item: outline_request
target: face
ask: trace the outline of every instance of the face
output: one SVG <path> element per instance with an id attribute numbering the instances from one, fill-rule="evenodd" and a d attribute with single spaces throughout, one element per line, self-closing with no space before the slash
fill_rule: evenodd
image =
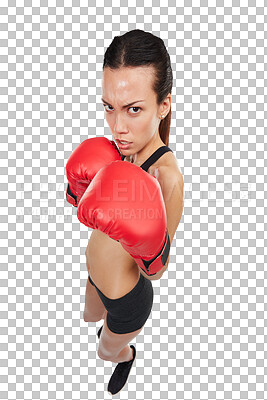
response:
<path id="1" fill-rule="evenodd" d="M 104 67 L 102 81 L 102 100 L 105 111 L 105 117 L 114 138 L 121 152 L 125 155 L 133 154 L 138 152 L 150 142 L 157 140 L 161 113 L 165 112 L 160 105 L 159 107 L 156 102 L 156 93 L 152 90 L 153 74 L 153 67 L 143 67 L 123 68 L 116 70 L 112 70 Z M 123 146 L 119 141 L 128 141 L 128 145 Z"/>

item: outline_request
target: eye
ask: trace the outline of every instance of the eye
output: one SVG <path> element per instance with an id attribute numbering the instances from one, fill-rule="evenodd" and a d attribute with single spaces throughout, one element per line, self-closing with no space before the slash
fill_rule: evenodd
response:
<path id="1" fill-rule="evenodd" d="M 139 111 L 140 107 L 131 107 L 128 109 L 132 108 L 133 109 L 138 109 Z M 132 113 L 135 114 L 137 114 L 137 112 Z"/>
<path id="2" fill-rule="evenodd" d="M 107 107 L 111 107 L 109 105 L 105 104 L 103 104 L 104 108 L 107 106 Z M 104 110 L 109 111 L 107 109 Z"/>
<path id="3" fill-rule="evenodd" d="M 141 108 L 136 106 L 135 107 L 133 106 L 134 107 L 129 107 L 128 110 L 132 109 L 134 110 L 139 110 L 136 112 L 130 113 L 133 114 L 137 114 L 138 112 Z M 111 107 L 109 108 L 113 109 L 112 107 L 106 104 L 102 103 L 105 109 L 107 112 L 111 111 L 110 109 L 106 109 L 105 107 Z"/>

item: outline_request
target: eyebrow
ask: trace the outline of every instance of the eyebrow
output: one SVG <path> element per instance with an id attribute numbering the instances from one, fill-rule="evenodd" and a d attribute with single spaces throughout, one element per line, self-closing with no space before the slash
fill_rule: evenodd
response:
<path id="1" fill-rule="evenodd" d="M 145 100 L 139 100 L 132 102 L 129 104 L 122 106 L 123 109 L 128 107 L 134 104 L 139 102 L 143 102 Z M 110 104 L 102 98 L 101 97 L 102 102 L 103 102 L 112 107 L 112 105 Z"/>

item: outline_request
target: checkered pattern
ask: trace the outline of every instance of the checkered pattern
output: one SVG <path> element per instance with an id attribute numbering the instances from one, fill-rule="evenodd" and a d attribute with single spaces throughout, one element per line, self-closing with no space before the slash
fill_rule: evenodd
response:
<path id="1" fill-rule="evenodd" d="M 91 232 L 76 219 L 76 210 L 65 201 L 66 180 L 64 166 L 73 149 L 87 137 L 102 136 L 111 137 L 100 100 L 103 54 L 113 37 L 137 28 L 152 32 L 164 40 L 171 57 L 174 77 L 170 145 L 180 163 L 185 183 L 184 212 L 171 248 L 170 265 L 160 281 L 153 281 L 155 295 L 152 313 L 143 331 L 136 339 L 137 358 L 126 386 L 120 394 L 121 398 L 170 399 L 267 399 L 266 364 L 265 263 L 266 259 L 264 191 L 266 147 L 265 140 L 266 27 L 266 8 L 262 0 L 215 2 L 209 1 L 176 2 L 154 1 L 138 2 L 100 1 L 0 1 L 0 49 L 1 233 L 0 399 L 104 399 L 107 384 L 115 365 L 98 358 L 96 333 L 101 323 L 84 323 L 83 318 L 84 298 L 87 273 L 84 254 Z"/>

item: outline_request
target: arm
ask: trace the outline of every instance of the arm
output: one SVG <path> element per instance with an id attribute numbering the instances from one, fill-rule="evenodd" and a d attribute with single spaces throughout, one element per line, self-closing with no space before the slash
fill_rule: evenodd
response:
<path id="1" fill-rule="evenodd" d="M 120 161 L 114 161 L 105 166 L 96 174 L 88 188 L 80 200 L 77 210 L 77 216 L 80 222 L 93 229 L 97 229 L 103 232 L 113 239 L 121 243 L 122 247 L 129 253 L 138 265 L 148 275 L 155 275 L 165 264 L 168 257 L 170 246 L 170 240 L 167 229 L 167 216 L 163 197 L 160 185 L 156 178 L 151 176 L 141 169 L 133 164 Z M 156 215 L 151 218 L 151 212 Z M 123 183 L 124 187 L 120 187 Z"/>
<path id="2" fill-rule="evenodd" d="M 156 170 L 156 176 L 159 182 L 161 187 L 167 214 L 167 226 L 171 244 L 174 237 L 180 221 L 183 212 L 184 200 L 184 182 L 183 177 L 179 170 L 175 170 L 173 174 L 170 174 L 169 170 L 168 170 L 163 167 Z M 150 277 L 143 273 L 146 278 L 150 280 L 157 280 L 161 278 L 168 266 L 169 260 L 169 255 L 166 263 L 162 269 L 156 274 Z M 141 267 L 139 269 L 142 274 Z"/>

